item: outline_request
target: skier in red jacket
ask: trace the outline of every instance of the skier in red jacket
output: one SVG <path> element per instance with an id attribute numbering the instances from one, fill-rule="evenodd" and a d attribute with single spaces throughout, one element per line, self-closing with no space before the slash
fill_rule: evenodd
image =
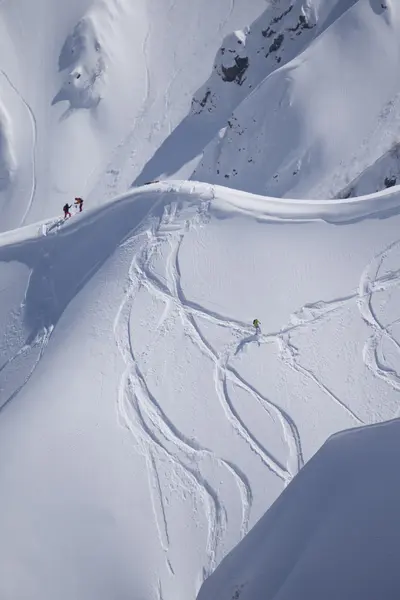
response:
<path id="1" fill-rule="evenodd" d="M 78 209 L 79 206 L 79 212 L 82 212 L 83 204 L 83 199 L 79 197 L 76 197 L 75 200 L 75 205 Z"/>

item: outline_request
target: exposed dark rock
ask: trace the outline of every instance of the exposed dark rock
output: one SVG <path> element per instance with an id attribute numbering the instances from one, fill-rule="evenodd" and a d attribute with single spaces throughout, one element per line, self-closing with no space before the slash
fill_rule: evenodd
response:
<path id="1" fill-rule="evenodd" d="M 204 97 L 200 102 L 201 107 L 204 108 L 211 94 L 211 90 L 207 90 L 207 91 Z"/>
<path id="2" fill-rule="evenodd" d="M 299 20 L 296 26 L 292 28 L 289 28 L 288 31 L 295 32 L 299 30 L 311 29 L 315 27 L 315 23 L 314 25 L 308 23 L 306 18 L 304 15 L 300 15 Z"/>
<path id="3" fill-rule="evenodd" d="M 240 85 L 242 84 L 244 75 L 249 65 L 249 60 L 247 57 L 243 57 L 235 56 L 235 64 L 231 67 L 227 67 L 221 66 L 222 72 L 222 79 L 227 82 L 235 82 Z"/>
<path id="4" fill-rule="evenodd" d="M 279 16 L 274 18 L 271 22 L 271 24 L 275 24 L 282 20 L 283 18 L 291 12 L 293 8 L 293 3 L 290 7 Z"/>
<path id="5" fill-rule="evenodd" d="M 275 34 L 277 32 L 270 27 L 266 28 L 268 29 L 262 31 L 262 35 L 267 38 L 268 38 Z"/>
<path id="6" fill-rule="evenodd" d="M 284 40 L 284 36 L 283 34 L 279 34 L 274 40 L 270 47 L 269 46 L 269 50 L 266 56 L 267 57 L 272 53 L 278 51 L 280 47 L 281 47 Z"/>
<path id="7" fill-rule="evenodd" d="M 386 177 L 384 181 L 385 187 L 388 188 L 392 187 L 396 185 L 397 179 L 395 176 L 390 176 L 392 177 Z"/>

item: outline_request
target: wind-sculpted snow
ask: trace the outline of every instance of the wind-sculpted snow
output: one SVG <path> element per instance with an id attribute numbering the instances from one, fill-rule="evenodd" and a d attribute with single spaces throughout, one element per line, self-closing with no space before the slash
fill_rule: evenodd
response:
<path id="1" fill-rule="evenodd" d="M 78 486 L 68 465 L 75 458 L 76 427 L 95 448 L 99 436 L 109 450 L 107 470 L 93 457 L 90 469 L 105 479 L 101 502 L 113 514 L 117 528 L 108 544 L 120 544 L 116 530 L 142 531 L 123 543 L 123 553 L 136 552 L 146 531 L 143 556 L 152 556 L 124 590 L 146 589 L 150 598 L 194 597 L 200 586 L 291 481 L 326 437 L 342 428 L 367 424 L 396 416 L 400 389 L 400 342 L 396 304 L 400 284 L 399 193 L 396 187 L 371 197 L 324 202 L 276 200 L 193 182 L 159 182 L 120 197 L 101 208 L 78 214 L 66 221 L 58 218 L 0 236 L 0 264 L 7 282 L 4 303 L 11 315 L 0 322 L 4 334 L 0 370 L 0 427 L 23 427 L 27 412 L 40 413 L 42 425 L 29 434 L 35 446 L 65 458 L 57 466 L 64 484 L 76 497 L 52 513 L 52 526 L 62 540 L 66 534 L 61 523 L 76 511 L 75 501 L 93 503 L 91 478 Z M 41 461 L 29 467 L 42 483 L 33 493 L 33 504 L 41 506 L 41 490 L 48 487 L 52 469 Z M 63 600 L 64 581 L 78 566 L 68 559 L 60 576 L 51 579 L 52 592 Z M 7 486 L 8 493 L 17 494 L 29 460 L 23 449 L 13 465 L 20 478 Z M 54 402 L 64 413 L 61 439 L 47 426 Z M 359 370 L 351 397 L 343 391 L 351 382 L 351 374 L 341 370 L 341 358 Z M 45 546 L 38 549 L 42 561 L 38 579 L 50 576 Z M 51 398 L 46 374 L 63 381 L 56 398 Z M 85 571 L 85 557 L 78 584 L 95 590 Z M 103 565 L 100 577 L 109 577 L 102 555 L 93 547 L 93 558 Z M 262 332 L 256 336 L 251 323 L 255 315 L 261 320 Z M 80 366 L 71 379 L 62 376 L 70 364 Z M 140 506 L 128 519 L 128 507 L 136 496 Z M 349 318 L 342 348 L 337 336 Z M 132 464 L 132 476 L 121 469 L 120 463 Z M 136 481 L 146 475 L 147 487 L 136 488 Z M 76 531 L 71 542 L 73 549 L 82 543 Z M 121 510 L 112 509 L 114 493 L 118 495 Z M 27 599 L 39 598 L 21 585 Z M 2 573 L 3 589 L 13 577 Z M 121 479 L 108 483 L 113 472 L 121 473 Z M 363 402 L 363 384 L 369 392 L 368 402 Z M 13 560 L 21 561 L 18 548 Z"/>

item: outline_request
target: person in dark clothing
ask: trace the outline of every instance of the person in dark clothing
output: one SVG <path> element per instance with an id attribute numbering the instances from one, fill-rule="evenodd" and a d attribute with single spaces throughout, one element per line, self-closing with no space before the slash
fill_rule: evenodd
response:
<path id="1" fill-rule="evenodd" d="M 70 209 L 72 205 L 70 205 L 67 203 L 66 203 L 63 208 L 64 213 L 64 217 L 65 219 L 69 217 L 71 217 Z"/>

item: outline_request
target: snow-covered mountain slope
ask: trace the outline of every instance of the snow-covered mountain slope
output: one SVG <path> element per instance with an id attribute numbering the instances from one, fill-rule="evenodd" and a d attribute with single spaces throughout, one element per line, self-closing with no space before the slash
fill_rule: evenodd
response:
<path id="1" fill-rule="evenodd" d="M 354 599 L 373 600 L 377 598 L 396 599 L 400 591 L 400 576 L 396 560 L 399 531 L 398 514 L 400 491 L 399 478 L 392 476 L 398 468 L 400 421 L 392 422 L 338 434 L 328 441 L 245 539 L 223 562 L 201 590 L 197 600 L 291 600 L 301 598 L 312 600 Z"/>
<path id="2" fill-rule="evenodd" d="M 146 166 L 134 183 L 142 184 L 150 180 L 168 177 L 177 173 L 190 174 L 190 168 L 197 165 L 205 148 L 216 135 L 219 140 L 219 130 L 226 128 L 231 113 L 258 85 L 264 79 L 279 67 L 293 59 L 307 47 L 314 38 L 347 8 L 348 4 L 340 1 L 319 3 L 288 0 L 282 0 L 268 3 L 267 8 L 250 26 L 232 33 L 225 38 L 215 58 L 212 73 L 207 82 L 198 89 L 193 98 L 191 112 L 169 136 Z"/>
<path id="3" fill-rule="evenodd" d="M 369 196 L 359 195 L 397 183 L 398 93 L 400 10 L 393 0 L 217 0 L 206 6 L 199 0 L 136 0 L 0 0 L 0 253 L 0 598 L 8 600 L 101 600 L 135 598 L 150 600 L 193 600 L 207 577 L 245 536 L 330 435 L 344 429 L 377 423 L 399 416 L 400 370 L 400 188 L 395 186 Z M 59 217 L 63 203 L 84 196 L 84 211 L 65 221 Z M 225 581 L 224 565 L 203 589 L 201 597 L 214 594 L 214 582 Z M 315 467 L 318 458 L 292 488 L 302 490 Z M 282 576 L 291 590 L 286 568 L 293 555 L 282 554 Z M 252 546 L 260 525 L 235 552 Z M 222 586 L 237 600 L 245 589 Z M 237 585 L 247 585 L 247 575 L 237 569 Z M 287 490 L 278 506 L 290 504 L 292 492 Z M 261 333 L 256 335 L 251 321 L 261 320 Z M 261 548 L 271 551 L 275 533 Z"/>
<path id="4" fill-rule="evenodd" d="M 193 0 L 190 5 L 184 0 L 165 2 L 158 0 L 69 0 L 4 0 L 0 5 L 0 231 L 58 214 L 63 204 L 78 195 L 84 197 L 88 205 L 100 204 L 107 198 L 125 190 L 164 139 L 188 112 L 192 95 L 207 77 L 213 56 L 224 36 L 249 18 L 255 18 L 265 6 L 264 0 L 253 0 L 250 7 L 245 0 L 215 0 L 205 11 L 203 1 Z"/>
<path id="5" fill-rule="evenodd" d="M 400 6 L 392 1 L 362 0 L 335 3 L 317 0 L 277 3 L 281 17 L 277 25 L 271 17 L 268 27 L 260 31 L 259 19 L 246 37 L 237 39 L 241 49 L 240 60 L 249 64 L 236 82 L 214 85 L 204 106 L 226 102 L 227 85 L 236 90 L 233 97 L 241 102 L 225 122 L 219 121 L 220 130 L 208 147 L 200 164 L 195 170 L 194 178 L 258 193 L 282 197 L 305 197 L 324 198 L 336 196 L 352 181 L 389 151 L 399 140 L 399 85 L 396 76 L 400 58 Z M 226 72 L 221 64 L 214 75 L 216 81 L 218 72 Z M 265 54 L 267 40 L 271 45 Z"/>
<path id="6" fill-rule="evenodd" d="M 330 434 L 343 429 L 393 418 L 398 415 L 400 380 L 398 309 L 400 246 L 399 188 L 394 188 L 372 197 L 326 202 L 273 200 L 198 183 L 164 183 L 152 185 L 66 221 L 51 220 L 0 236 L 0 357 L 0 488 L 0 594 L 1 598 L 98 600 L 131 597 L 172 600 L 194 598 L 203 581 L 244 536 Z M 256 317 L 261 320 L 262 334 L 255 337 L 251 322 Z"/>

